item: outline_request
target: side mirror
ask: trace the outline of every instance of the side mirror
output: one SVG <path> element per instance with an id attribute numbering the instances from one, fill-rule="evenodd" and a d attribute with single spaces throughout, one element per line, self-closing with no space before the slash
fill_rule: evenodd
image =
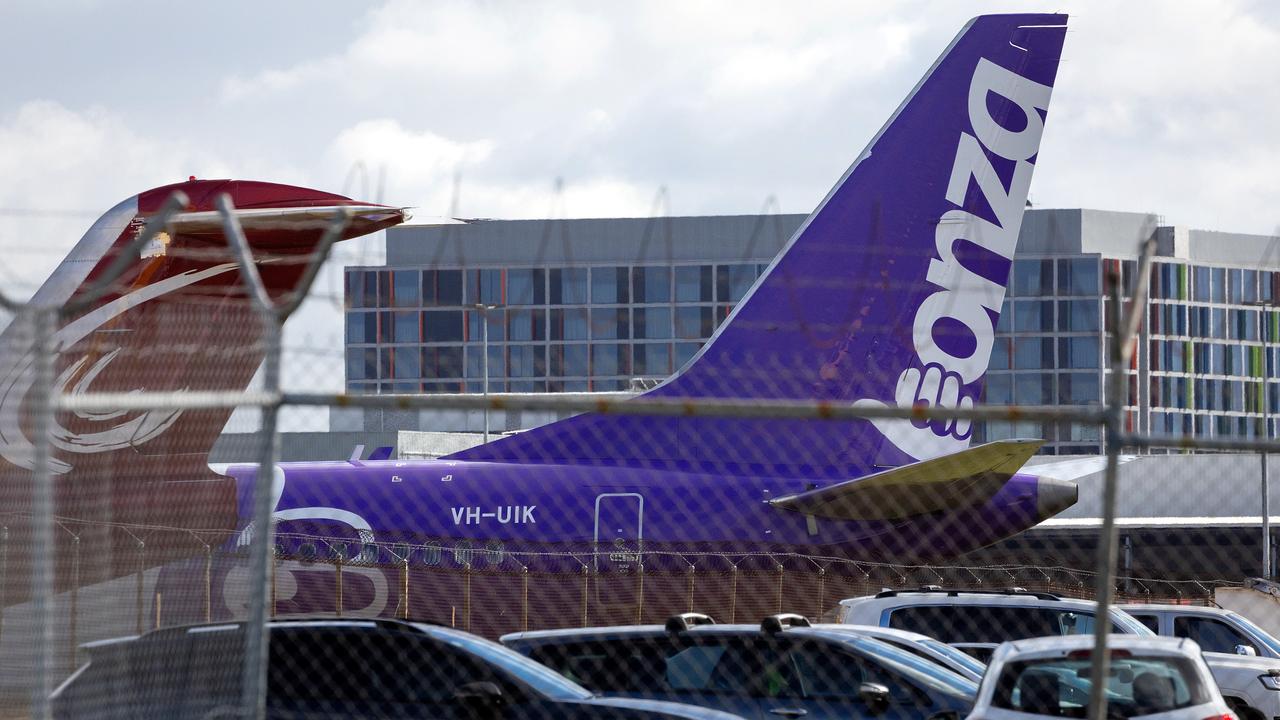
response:
<path id="1" fill-rule="evenodd" d="M 455 702 L 476 708 L 489 709 L 501 706 L 505 700 L 502 691 L 494 682 L 484 681 L 461 684 L 455 688 L 452 695 Z"/>
<path id="2" fill-rule="evenodd" d="M 1257 656 L 1257 652 L 1255 648 L 1249 645 L 1239 644 L 1234 647 L 1235 654 L 1245 656 Z"/>
<path id="3" fill-rule="evenodd" d="M 872 713 L 877 714 L 887 709 L 890 702 L 889 690 L 884 684 L 865 682 L 859 685 L 857 694 L 861 701 L 868 706 Z"/>

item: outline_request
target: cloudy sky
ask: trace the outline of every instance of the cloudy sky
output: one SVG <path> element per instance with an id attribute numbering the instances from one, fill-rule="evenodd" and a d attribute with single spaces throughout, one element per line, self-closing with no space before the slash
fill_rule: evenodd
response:
<path id="1" fill-rule="evenodd" d="M 193 176 L 261 179 L 300 184 L 418 209 L 418 215 L 446 215 L 454 201 L 463 216 L 513 217 L 650 215 L 664 185 L 669 214 L 753 213 L 773 197 L 782 212 L 809 212 L 969 16 L 998 8 L 986 1 L 777 2 L 672 0 L 597 2 L 270 0 L 174 3 L 163 0 L 0 0 L 0 66 L 5 67 L 0 119 L 0 281 L 11 295 L 27 296 L 100 211 L 140 190 Z M 999 10 L 1067 11 L 1073 16 L 1031 198 L 1038 207 L 1087 207 L 1161 213 L 1168 223 L 1271 235 L 1280 223 L 1280 4 L 1263 0 L 1113 3 L 1057 1 L 1006 3 Z M 336 268 L 323 281 L 328 311 L 312 307 L 290 334 L 292 344 L 334 351 L 312 374 L 326 375 L 341 346 L 341 326 L 331 298 L 339 288 Z M 344 249 L 348 262 L 377 260 L 376 242 Z"/>

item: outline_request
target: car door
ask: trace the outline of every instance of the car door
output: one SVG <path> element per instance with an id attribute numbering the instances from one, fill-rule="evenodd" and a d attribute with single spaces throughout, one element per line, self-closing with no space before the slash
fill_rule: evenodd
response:
<path id="1" fill-rule="evenodd" d="M 832 644 L 811 640 L 798 640 L 788 643 L 783 660 L 794 677 L 786 693 L 765 701 L 766 718 L 803 717 L 807 720 L 821 720 L 841 718 L 882 719 L 902 719 L 925 718 L 933 711 L 930 698 L 905 680 L 860 656 Z M 864 682 L 884 686 L 888 691 L 888 704 L 882 707 L 870 707 L 859 695 L 859 688 Z"/>
<path id="2" fill-rule="evenodd" d="M 1236 647 L 1240 645 L 1252 648 L 1255 654 L 1259 651 L 1255 642 L 1230 625 L 1214 618 L 1188 615 L 1174 617 L 1173 628 L 1173 636 L 1193 639 L 1198 644 L 1203 652 L 1225 653 L 1232 654 L 1236 652 Z"/>

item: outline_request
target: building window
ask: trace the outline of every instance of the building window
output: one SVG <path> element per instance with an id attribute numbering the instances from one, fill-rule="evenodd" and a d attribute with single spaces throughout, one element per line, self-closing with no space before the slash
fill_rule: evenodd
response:
<path id="1" fill-rule="evenodd" d="M 551 324 L 550 336 L 552 340 L 587 340 L 589 336 L 589 327 L 587 309 L 571 308 L 569 309 L 555 309 L 551 310 L 550 320 Z"/>
<path id="2" fill-rule="evenodd" d="M 1096 297 L 1100 295 L 1100 286 L 1099 275 L 1100 261 L 1096 258 L 1073 258 L 1058 260 L 1058 294 L 1066 296 L 1085 296 Z"/>
<path id="3" fill-rule="evenodd" d="M 1099 328 L 1099 304 L 1097 300 L 1070 300 L 1058 302 L 1058 330 L 1066 332 L 1097 332 Z"/>
<path id="4" fill-rule="evenodd" d="M 463 304 L 463 294 L 462 290 L 463 280 L 461 270 L 425 270 L 422 275 L 422 301 L 425 306 L 437 305 L 442 306 L 459 306 Z"/>
<path id="5" fill-rule="evenodd" d="M 507 275 L 506 305 L 540 305 L 545 304 L 545 288 L 544 271 L 540 269 L 509 269 Z"/>
<path id="6" fill-rule="evenodd" d="M 712 267 L 707 265 L 698 265 L 694 266 L 679 266 L 675 268 L 675 302 L 709 302 L 713 300 L 713 274 Z"/>
<path id="7" fill-rule="evenodd" d="M 373 348 L 347 348 L 346 353 L 346 366 L 347 380 L 354 380 L 377 379 L 377 350 Z"/>
<path id="8" fill-rule="evenodd" d="M 466 304 L 470 305 L 481 304 L 488 304 L 497 305 L 504 304 L 502 281 L 502 269 L 478 269 L 468 271 L 465 289 Z"/>
<path id="9" fill-rule="evenodd" d="M 663 343 L 649 343 L 634 345 L 634 372 L 639 375 L 665 376 L 671 372 L 671 356 L 670 345 Z"/>
<path id="10" fill-rule="evenodd" d="M 1014 331 L 1019 334 L 1030 332 L 1051 332 L 1053 328 L 1053 301 L 1026 300 L 1013 303 L 1014 316 L 1013 323 Z"/>
<path id="11" fill-rule="evenodd" d="M 1054 367 L 1054 339 L 1050 337 L 1017 337 L 1013 344 L 1013 351 L 1014 357 L 1013 364 L 1015 369 L 1038 369 Z"/>
<path id="12" fill-rule="evenodd" d="M 630 357 L 629 347 L 624 344 L 597 344 L 591 346 L 591 375 L 595 377 L 602 377 L 631 374 L 629 361 Z"/>
<path id="13" fill-rule="evenodd" d="M 507 311 L 508 331 L 507 337 L 511 341 L 537 341 L 546 339 L 546 311 L 541 309 L 531 310 L 511 310 Z"/>
<path id="14" fill-rule="evenodd" d="M 417 347 L 396 347 L 394 351 L 394 377 L 401 379 L 415 379 L 421 377 L 421 349 Z"/>
<path id="15" fill-rule="evenodd" d="M 590 272 L 591 282 L 591 304 L 624 304 L 630 302 L 629 286 L 627 268 L 623 267 L 593 267 Z"/>
<path id="16" fill-rule="evenodd" d="M 735 265 L 716 265 L 717 301 L 735 303 L 743 297 L 755 281 L 756 275 L 756 264 L 739 264 Z"/>
<path id="17" fill-rule="evenodd" d="M 1085 369 L 1098 368 L 1100 363 L 1100 343 L 1098 337 L 1071 337 L 1059 339 L 1059 361 L 1058 366 L 1064 369 Z"/>
<path id="18" fill-rule="evenodd" d="M 420 312 L 394 312 L 393 317 L 393 335 L 389 340 L 397 343 L 420 342 Z"/>
<path id="19" fill-rule="evenodd" d="M 1192 269 L 1192 299 L 1202 302 L 1209 302 L 1212 296 L 1211 290 L 1210 269 L 1206 267 L 1193 266 Z"/>
<path id="20" fill-rule="evenodd" d="M 588 304 L 588 268 L 552 268 L 549 273 L 549 302 L 554 305 L 567 304 Z"/>
<path id="21" fill-rule="evenodd" d="M 635 267 L 632 272 L 632 286 L 635 294 L 634 303 L 666 303 L 671 301 L 671 268 L 663 266 L 655 267 Z"/>
<path id="22" fill-rule="evenodd" d="M 589 375 L 588 351 L 589 345 L 569 345 L 558 344 L 550 346 L 550 375 L 560 377 L 585 377 Z"/>
<path id="23" fill-rule="evenodd" d="M 486 324 L 488 332 L 488 341 L 493 342 L 500 342 L 505 340 L 505 312 L 499 309 L 484 311 L 475 310 L 466 312 L 467 320 L 467 341 L 472 342 L 483 342 Z"/>
<path id="24" fill-rule="evenodd" d="M 1058 376 L 1058 403 L 1072 405 L 1081 405 L 1096 404 L 1102 401 L 1098 373 L 1063 373 Z"/>
<path id="25" fill-rule="evenodd" d="M 418 307 L 421 302 L 421 287 L 420 282 L 421 278 L 419 272 L 415 270 L 391 271 L 393 303 L 395 307 Z"/>
<path id="26" fill-rule="evenodd" d="M 627 339 L 629 335 L 629 310 L 625 308 L 592 308 L 590 312 L 591 330 L 591 339 Z"/>
<path id="27" fill-rule="evenodd" d="M 672 316 L 670 307 L 650 307 L 646 308 L 636 308 L 633 313 L 635 322 L 634 337 L 638 339 L 650 338 L 655 339 L 669 339 L 672 335 Z"/>
<path id="28" fill-rule="evenodd" d="M 1012 288 L 1014 296 L 1023 297 L 1035 297 L 1053 295 L 1053 260 L 1018 259 L 1014 261 L 1012 272 Z"/>
<path id="29" fill-rule="evenodd" d="M 464 313 L 458 309 L 448 311 L 427 311 L 423 313 L 424 333 L 424 342 L 450 342 L 461 343 L 464 339 Z"/>
<path id="30" fill-rule="evenodd" d="M 715 321 L 712 307 L 677 307 L 675 311 L 674 326 L 676 338 L 693 339 L 702 339 L 709 338 L 714 331 Z"/>

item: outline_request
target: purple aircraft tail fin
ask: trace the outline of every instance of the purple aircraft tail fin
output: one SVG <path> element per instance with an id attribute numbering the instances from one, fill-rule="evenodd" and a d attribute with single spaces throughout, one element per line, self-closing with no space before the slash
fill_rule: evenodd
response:
<path id="1" fill-rule="evenodd" d="M 782 400 L 815 399 L 874 406 L 923 404 L 953 407 L 973 405 L 980 396 L 1065 34 L 1065 15 L 1017 14 L 979 17 L 968 23 L 703 348 L 681 371 L 648 394 L 653 397 L 704 397 Z M 970 428 L 967 422 L 856 421 L 844 422 L 629 418 L 588 414 L 459 453 L 456 457 L 476 460 L 698 466 L 722 470 L 843 475 L 935 457 L 968 447 Z"/>

